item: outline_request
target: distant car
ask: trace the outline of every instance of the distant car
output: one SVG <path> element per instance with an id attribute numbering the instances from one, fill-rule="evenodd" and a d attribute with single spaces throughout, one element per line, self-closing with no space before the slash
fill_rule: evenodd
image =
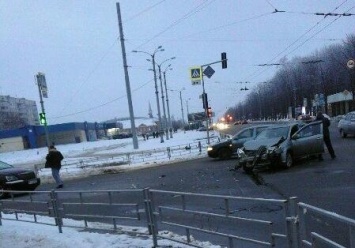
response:
<path id="1" fill-rule="evenodd" d="M 275 167 L 282 166 L 286 168 L 293 166 L 294 160 L 303 157 L 318 156 L 324 152 L 324 145 L 322 127 L 321 121 L 317 121 L 306 125 L 300 122 L 295 122 L 288 124 L 278 125 L 272 126 L 264 130 L 253 140 L 245 142 L 243 149 L 238 149 L 239 163 L 246 173 L 251 173 L 256 168 L 264 166 Z"/>
<path id="2" fill-rule="evenodd" d="M 132 137 L 132 134 L 126 133 L 119 133 L 121 134 L 116 134 L 112 136 L 112 139 L 123 139 Z"/>
<path id="3" fill-rule="evenodd" d="M 207 128 L 203 126 L 201 127 L 200 128 L 199 126 L 198 131 L 207 131 Z"/>
<path id="4" fill-rule="evenodd" d="M 255 126 L 251 126 L 246 128 L 244 128 L 238 132 L 232 137 L 224 141 L 211 145 L 208 146 L 207 150 L 208 156 L 212 158 L 227 159 L 231 158 L 234 154 L 236 154 L 238 148 L 241 148 L 246 141 L 253 139 L 263 130 L 267 128 L 267 127 L 271 125 L 259 125 Z"/>
<path id="5" fill-rule="evenodd" d="M 6 197 L 7 194 L 2 190 L 18 190 L 31 191 L 35 189 L 36 187 L 40 185 L 40 178 L 37 177 L 34 171 L 28 169 L 16 168 L 11 165 L 4 162 L 0 160 L 0 199 Z"/>
<path id="6" fill-rule="evenodd" d="M 343 117 L 338 123 L 338 129 L 340 133 L 343 138 L 347 137 L 348 134 L 353 135 L 355 135 L 355 111 L 351 112 L 350 112 Z"/>

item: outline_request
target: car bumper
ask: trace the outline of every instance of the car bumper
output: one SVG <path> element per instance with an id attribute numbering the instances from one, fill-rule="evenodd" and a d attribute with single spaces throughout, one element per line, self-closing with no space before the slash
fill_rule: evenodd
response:
<path id="1" fill-rule="evenodd" d="M 213 151 L 208 151 L 207 153 L 209 157 L 213 158 L 217 158 L 218 156 L 217 152 Z"/>
<path id="2" fill-rule="evenodd" d="M 7 182 L 5 184 L 6 189 L 9 190 L 33 190 L 38 186 L 40 185 L 40 178 L 32 178 L 34 179 L 24 180 L 19 180 Z"/>
<path id="3" fill-rule="evenodd" d="M 270 154 L 264 153 L 257 159 L 257 163 L 254 165 L 255 167 L 270 166 L 277 166 L 281 161 L 281 154 L 271 153 Z M 255 158 L 256 154 L 255 156 L 245 156 L 240 158 L 240 163 L 245 163 L 250 164 L 254 163 Z"/>

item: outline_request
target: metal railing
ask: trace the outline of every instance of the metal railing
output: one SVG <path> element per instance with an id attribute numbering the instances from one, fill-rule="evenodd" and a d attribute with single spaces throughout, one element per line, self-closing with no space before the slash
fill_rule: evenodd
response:
<path id="1" fill-rule="evenodd" d="M 67 159 L 63 161 L 62 167 L 63 171 L 72 167 L 79 168 L 86 168 L 105 167 L 115 165 L 127 164 L 132 165 L 140 163 L 151 162 L 156 162 L 163 161 L 167 159 L 188 157 L 204 153 L 207 155 L 206 149 L 208 144 L 206 140 L 203 140 L 194 142 L 190 143 L 187 143 L 183 145 L 179 145 L 143 151 L 134 151 L 130 152 L 109 154 L 95 155 L 86 158 L 74 159 Z M 34 169 L 37 174 L 44 168 L 44 163 L 34 164 Z M 210 140 L 215 141 L 219 139 L 218 137 L 214 137 Z"/>
<path id="2" fill-rule="evenodd" d="M 272 199 L 203 194 L 147 189 L 76 191 L 3 191 L 11 196 L 7 199 L 0 199 L 0 226 L 3 220 L 21 221 L 56 226 L 61 234 L 66 226 L 87 229 L 100 229 L 111 231 L 115 233 L 135 233 L 152 237 L 154 247 L 159 247 L 159 240 L 165 239 L 195 247 L 203 247 L 197 240 L 208 240 L 214 244 L 232 248 L 245 245 L 249 247 L 287 247 L 291 248 L 306 247 L 346 247 L 355 248 L 355 220 L 303 203 L 297 203 L 297 198 L 283 199 Z M 166 231 L 177 233 L 181 238 L 172 238 Z M 144 231 L 138 228 L 130 229 L 121 226 L 130 226 L 145 227 Z"/>

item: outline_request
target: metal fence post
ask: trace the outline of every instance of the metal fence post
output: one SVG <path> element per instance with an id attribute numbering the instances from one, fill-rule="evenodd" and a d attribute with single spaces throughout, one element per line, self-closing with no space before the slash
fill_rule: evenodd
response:
<path id="1" fill-rule="evenodd" d="M 57 193 L 53 190 L 50 193 L 51 202 L 53 210 L 54 217 L 55 219 L 55 223 L 58 227 L 59 231 L 59 233 L 62 233 L 62 228 L 63 222 L 62 224 L 62 219 L 59 214 L 58 203 Z"/>
<path id="2" fill-rule="evenodd" d="M 152 206 L 152 202 L 151 195 L 149 189 L 150 188 L 145 188 L 143 192 L 144 192 L 144 197 L 145 207 L 148 225 L 149 234 L 152 235 L 153 241 L 153 247 L 158 247 L 157 240 L 157 232 L 155 224 L 156 224 L 153 207 Z"/>
<path id="3" fill-rule="evenodd" d="M 292 223 L 291 221 L 292 227 L 291 225 L 292 237 L 292 247 L 296 248 L 300 247 L 299 238 L 300 237 L 299 230 L 299 222 L 297 205 L 298 199 L 297 197 L 290 197 L 289 200 L 290 208 L 290 212 L 292 219 Z"/>
<path id="4" fill-rule="evenodd" d="M 167 147 L 167 154 L 170 161 L 171 158 L 171 151 L 170 147 Z"/>

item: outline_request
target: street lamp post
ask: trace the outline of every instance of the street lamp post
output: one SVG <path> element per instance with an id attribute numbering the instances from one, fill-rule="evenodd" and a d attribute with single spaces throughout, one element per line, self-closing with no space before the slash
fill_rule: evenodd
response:
<path id="1" fill-rule="evenodd" d="M 158 89 L 156 72 L 155 67 L 155 54 L 160 51 L 164 51 L 164 50 L 161 45 L 159 47 L 155 49 L 155 51 L 151 54 L 147 52 L 143 51 L 134 50 L 131 52 L 139 53 L 143 53 L 147 54 L 152 57 L 151 58 L 152 63 L 153 67 L 154 78 L 155 86 L 155 90 L 157 105 L 158 114 L 159 122 L 159 133 L 161 141 L 161 143 L 164 143 L 163 133 L 162 126 L 162 122 L 160 109 L 159 98 L 159 94 Z"/>
<path id="2" fill-rule="evenodd" d="M 180 101 L 181 111 L 182 116 L 180 117 L 182 117 L 182 121 L 183 125 L 185 125 L 184 114 L 183 104 L 182 97 L 182 91 L 186 89 L 185 88 L 184 86 L 181 90 L 177 90 L 169 89 L 171 91 L 179 92 Z"/>
<path id="3" fill-rule="evenodd" d="M 183 105 L 182 98 L 182 91 L 186 89 L 184 88 L 179 91 L 180 99 L 181 108 L 182 118 L 183 125 L 185 126 L 184 113 Z"/>
<path id="4" fill-rule="evenodd" d="M 163 73 L 164 79 L 164 84 L 166 96 L 167 109 L 168 115 L 168 122 L 170 134 L 170 138 L 173 138 L 172 124 L 171 119 L 170 112 L 169 101 L 167 88 L 166 79 L 166 71 L 168 70 L 172 70 L 171 65 L 170 63 L 169 66 L 165 69 Z"/>
<path id="5" fill-rule="evenodd" d="M 165 106 L 164 95 L 163 85 L 162 74 L 161 66 L 166 62 L 172 60 L 176 58 L 174 57 L 172 57 L 163 61 L 159 64 L 157 64 L 159 71 L 159 76 L 161 91 L 162 104 L 163 108 L 164 119 L 165 129 L 166 139 L 169 140 L 168 122 L 167 119 Z"/>

